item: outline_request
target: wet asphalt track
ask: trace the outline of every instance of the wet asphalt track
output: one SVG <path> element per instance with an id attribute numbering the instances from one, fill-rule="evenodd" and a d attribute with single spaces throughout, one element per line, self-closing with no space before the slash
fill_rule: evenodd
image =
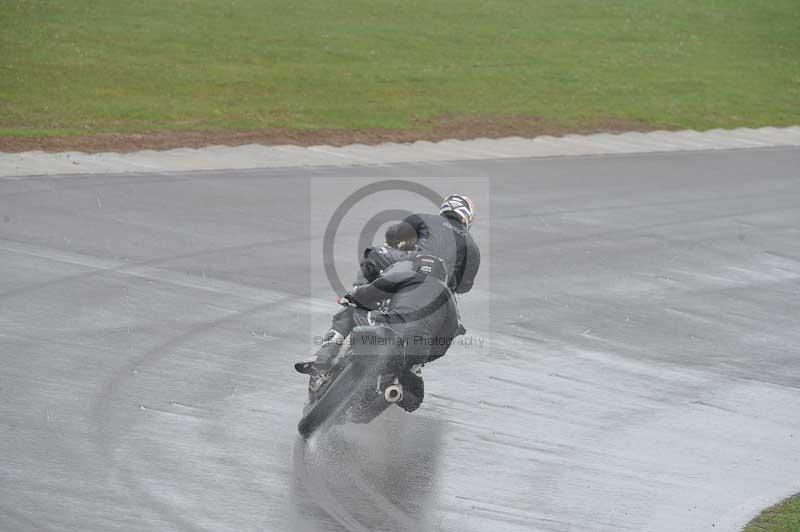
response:
<path id="1" fill-rule="evenodd" d="M 213 172 L 161 175 L 81 176 L 0 180 L 0 531 L 214 530 L 219 531 L 525 531 L 540 530 L 667 531 L 736 530 L 758 509 L 800 488 L 800 149 L 766 150 L 405 165 L 371 168 Z M 444 194 L 461 175 L 483 211 L 475 229 L 486 263 L 474 291 L 461 301 L 469 333 L 486 341 L 483 347 L 459 346 L 426 370 L 428 400 L 414 416 L 394 410 L 372 426 L 335 428 L 303 444 L 294 432 L 305 387 L 289 363 L 312 352 L 311 336 L 322 333 L 335 304 L 318 263 L 325 214 L 308 216 L 309 207 L 335 202 L 337 190 L 361 182 L 334 177 L 416 177 Z M 342 225 L 343 243 L 357 236 L 359 220 L 357 215 Z M 344 250 L 340 271 L 355 267 L 351 250 Z"/>

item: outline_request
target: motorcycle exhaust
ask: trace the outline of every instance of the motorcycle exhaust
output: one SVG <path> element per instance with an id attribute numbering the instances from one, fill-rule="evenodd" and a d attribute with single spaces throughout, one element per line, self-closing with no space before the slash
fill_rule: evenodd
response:
<path id="1" fill-rule="evenodd" d="M 401 384 L 394 384 L 387 387 L 384 392 L 384 397 L 387 402 L 392 403 L 396 403 L 403 399 L 403 388 Z"/>

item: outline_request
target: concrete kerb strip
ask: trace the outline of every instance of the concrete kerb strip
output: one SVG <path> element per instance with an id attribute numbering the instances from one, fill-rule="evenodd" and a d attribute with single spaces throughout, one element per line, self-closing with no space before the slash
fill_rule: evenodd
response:
<path id="1" fill-rule="evenodd" d="M 303 147 L 289 145 L 269 146 L 252 144 L 241 146 L 214 146 L 197 149 L 184 148 L 160 151 L 148 150 L 130 153 L 88 153 L 76 152 L 48 153 L 37 151 L 18 153 L 0 153 L 0 178 L 42 175 L 161 172 L 197 170 L 245 169 L 249 168 L 381 165 L 412 162 L 433 163 L 462 160 L 545 157 L 729 149 L 800 146 L 800 125 L 782 128 L 766 127 L 756 129 L 740 128 L 729 130 L 634 132 L 617 134 L 567 135 L 563 137 L 542 136 L 531 139 L 511 137 L 501 139 L 447 140 L 439 142 L 388 143 L 372 146 L 358 144 L 340 147 L 326 145 Z"/>

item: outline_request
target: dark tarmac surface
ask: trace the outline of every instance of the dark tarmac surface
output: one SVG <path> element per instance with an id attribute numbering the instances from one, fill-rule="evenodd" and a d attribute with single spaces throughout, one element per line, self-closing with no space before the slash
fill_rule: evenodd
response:
<path id="1" fill-rule="evenodd" d="M 800 489 L 800 148 L 738 151 L 442 163 L 378 167 L 0 179 L 0 530 L 6 531 L 418 531 L 629 531 L 736 530 L 762 507 Z M 443 194 L 457 190 L 474 195 L 480 212 L 473 233 L 483 249 L 484 264 L 474 290 L 461 300 L 461 311 L 474 345 L 455 345 L 445 358 L 425 368 L 427 400 L 413 416 L 394 409 L 371 425 L 336 427 L 303 443 L 294 429 L 304 402 L 305 383 L 290 364 L 314 351 L 313 336 L 324 332 L 336 304 L 322 268 L 321 237 L 331 213 L 350 191 L 386 177 L 421 182 Z M 380 209 L 429 207 L 419 198 L 386 192 L 354 207 L 339 231 L 336 264 L 344 278 L 355 271 L 355 246 L 364 221 Z"/>

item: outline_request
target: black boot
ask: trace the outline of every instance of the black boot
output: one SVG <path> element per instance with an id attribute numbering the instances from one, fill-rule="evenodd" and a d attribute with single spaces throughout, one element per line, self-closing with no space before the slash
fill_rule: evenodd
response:
<path id="1" fill-rule="evenodd" d="M 323 338 L 323 343 L 315 355 L 311 358 L 295 364 L 295 368 L 299 373 L 308 374 L 324 372 L 330 369 L 333 361 L 343 342 L 344 338 L 341 334 L 332 329 Z"/>
<path id="2" fill-rule="evenodd" d="M 330 342 L 322 345 L 315 355 L 315 360 L 313 364 L 317 371 L 326 371 L 330 369 L 333 361 L 341 346 L 339 343 Z"/>

